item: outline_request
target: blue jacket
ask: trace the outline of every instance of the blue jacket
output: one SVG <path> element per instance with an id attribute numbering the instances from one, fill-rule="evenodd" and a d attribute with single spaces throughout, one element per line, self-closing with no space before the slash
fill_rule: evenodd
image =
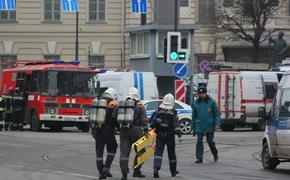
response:
<path id="1" fill-rule="evenodd" d="M 205 99 L 203 100 L 199 99 L 199 98 L 193 102 L 192 109 L 192 128 L 194 132 L 194 129 L 196 133 L 205 133 L 214 132 L 215 130 L 215 126 L 220 126 L 221 122 L 220 117 L 220 113 L 217 106 L 215 101 L 209 96 L 207 95 Z"/>

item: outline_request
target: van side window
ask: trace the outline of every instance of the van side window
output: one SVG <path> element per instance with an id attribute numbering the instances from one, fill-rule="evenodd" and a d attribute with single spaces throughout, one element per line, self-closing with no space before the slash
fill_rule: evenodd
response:
<path id="1" fill-rule="evenodd" d="M 279 117 L 290 117 L 290 89 L 284 89 L 282 93 L 281 102 L 279 112 Z"/>
<path id="2" fill-rule="evenodd" d="M 277 84 L 275 83 L 271 83 L 267 82 L 264 84 L 265 90 L 265 98 L 268 99 L 274 99 L 277 89 Z"/>

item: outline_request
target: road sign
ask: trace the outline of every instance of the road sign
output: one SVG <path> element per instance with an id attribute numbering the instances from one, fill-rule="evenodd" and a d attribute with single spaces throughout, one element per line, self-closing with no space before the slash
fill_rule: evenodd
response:
<path id="1" fill-rule="evenodd" d="M 143 14 L 147 13 L 147 0 L 131 0 L 131 7 L 132 13 L 139 13 Z"/>
<path id="2" fill-rule="evenodd" d="M 184 77 L 187 73 L 188 72 L 188 68 L 187 68 L 186 64 L 180 63 L 176 63 L 178 64 L 175 64 L 173 68 L 173 72 L 176 77 L 180 78 Z"/>
<path id="3" fill-rule="evenodd" d="M 78 0 L 62 0 L 61 2 L 62 6 L 62 10 L 67 12 L 72 11 L 79 11 L 79 9 Z"/>
<path id="4" fill-rule="evenodd" d="M 186 89 L 184 80 L 175 80 L 175 99 L 185 103 L 186 99 L 185 98 L 186 93 Z"/>
<path id="5" fill-rule="evenodd" d="M 0 10 L 4 10 L 9 11 L 16 10 L 15 1 L 16 0 L 0 0 Z"/>
<path id="6" fill-rule="evenodd" d="M 202 60 L 199 64 L 200 71 L 204 73 L 210 70 L 210 65 L 208 61 L 206 60 Z"/>

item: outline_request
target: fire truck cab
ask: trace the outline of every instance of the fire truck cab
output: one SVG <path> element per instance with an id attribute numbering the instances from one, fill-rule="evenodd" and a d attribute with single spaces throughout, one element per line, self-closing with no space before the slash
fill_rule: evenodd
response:
<path id="1" fill-rule="evenodd" d="M 87 67 L 78 65 L 80 64 L 76 61 L 69 62 L 59 61 L 34 61 L 13 67 L 15 68 L 4 69 L 2 73 L 1 90 L 1 95 L 6 95 L 10 87 L 14 88 L 18 87 L 22 93 L 24 101 L 24 124 L 29 124 L 32 130 L 36 131 L 40 131 L 43 125 L 53 130 L 59 131 L 65 126 L 75 126 L 84 132 L 89 131 L 89 110 L 91 103 L 95 96 L 94 77 L 94 72 Z"/>

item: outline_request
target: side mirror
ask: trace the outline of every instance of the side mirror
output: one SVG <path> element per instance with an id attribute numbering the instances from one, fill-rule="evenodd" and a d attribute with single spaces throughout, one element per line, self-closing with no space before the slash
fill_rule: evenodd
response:
<path id="1" fill-rule="evenodd" d="M 266 111 L 265 107 L 259 107 L 258 110 L 258 115 L 259 119 L 263 120 L 261 121 L 266 121 L 266 117 L 267 119 L 266 115 Z"/>

